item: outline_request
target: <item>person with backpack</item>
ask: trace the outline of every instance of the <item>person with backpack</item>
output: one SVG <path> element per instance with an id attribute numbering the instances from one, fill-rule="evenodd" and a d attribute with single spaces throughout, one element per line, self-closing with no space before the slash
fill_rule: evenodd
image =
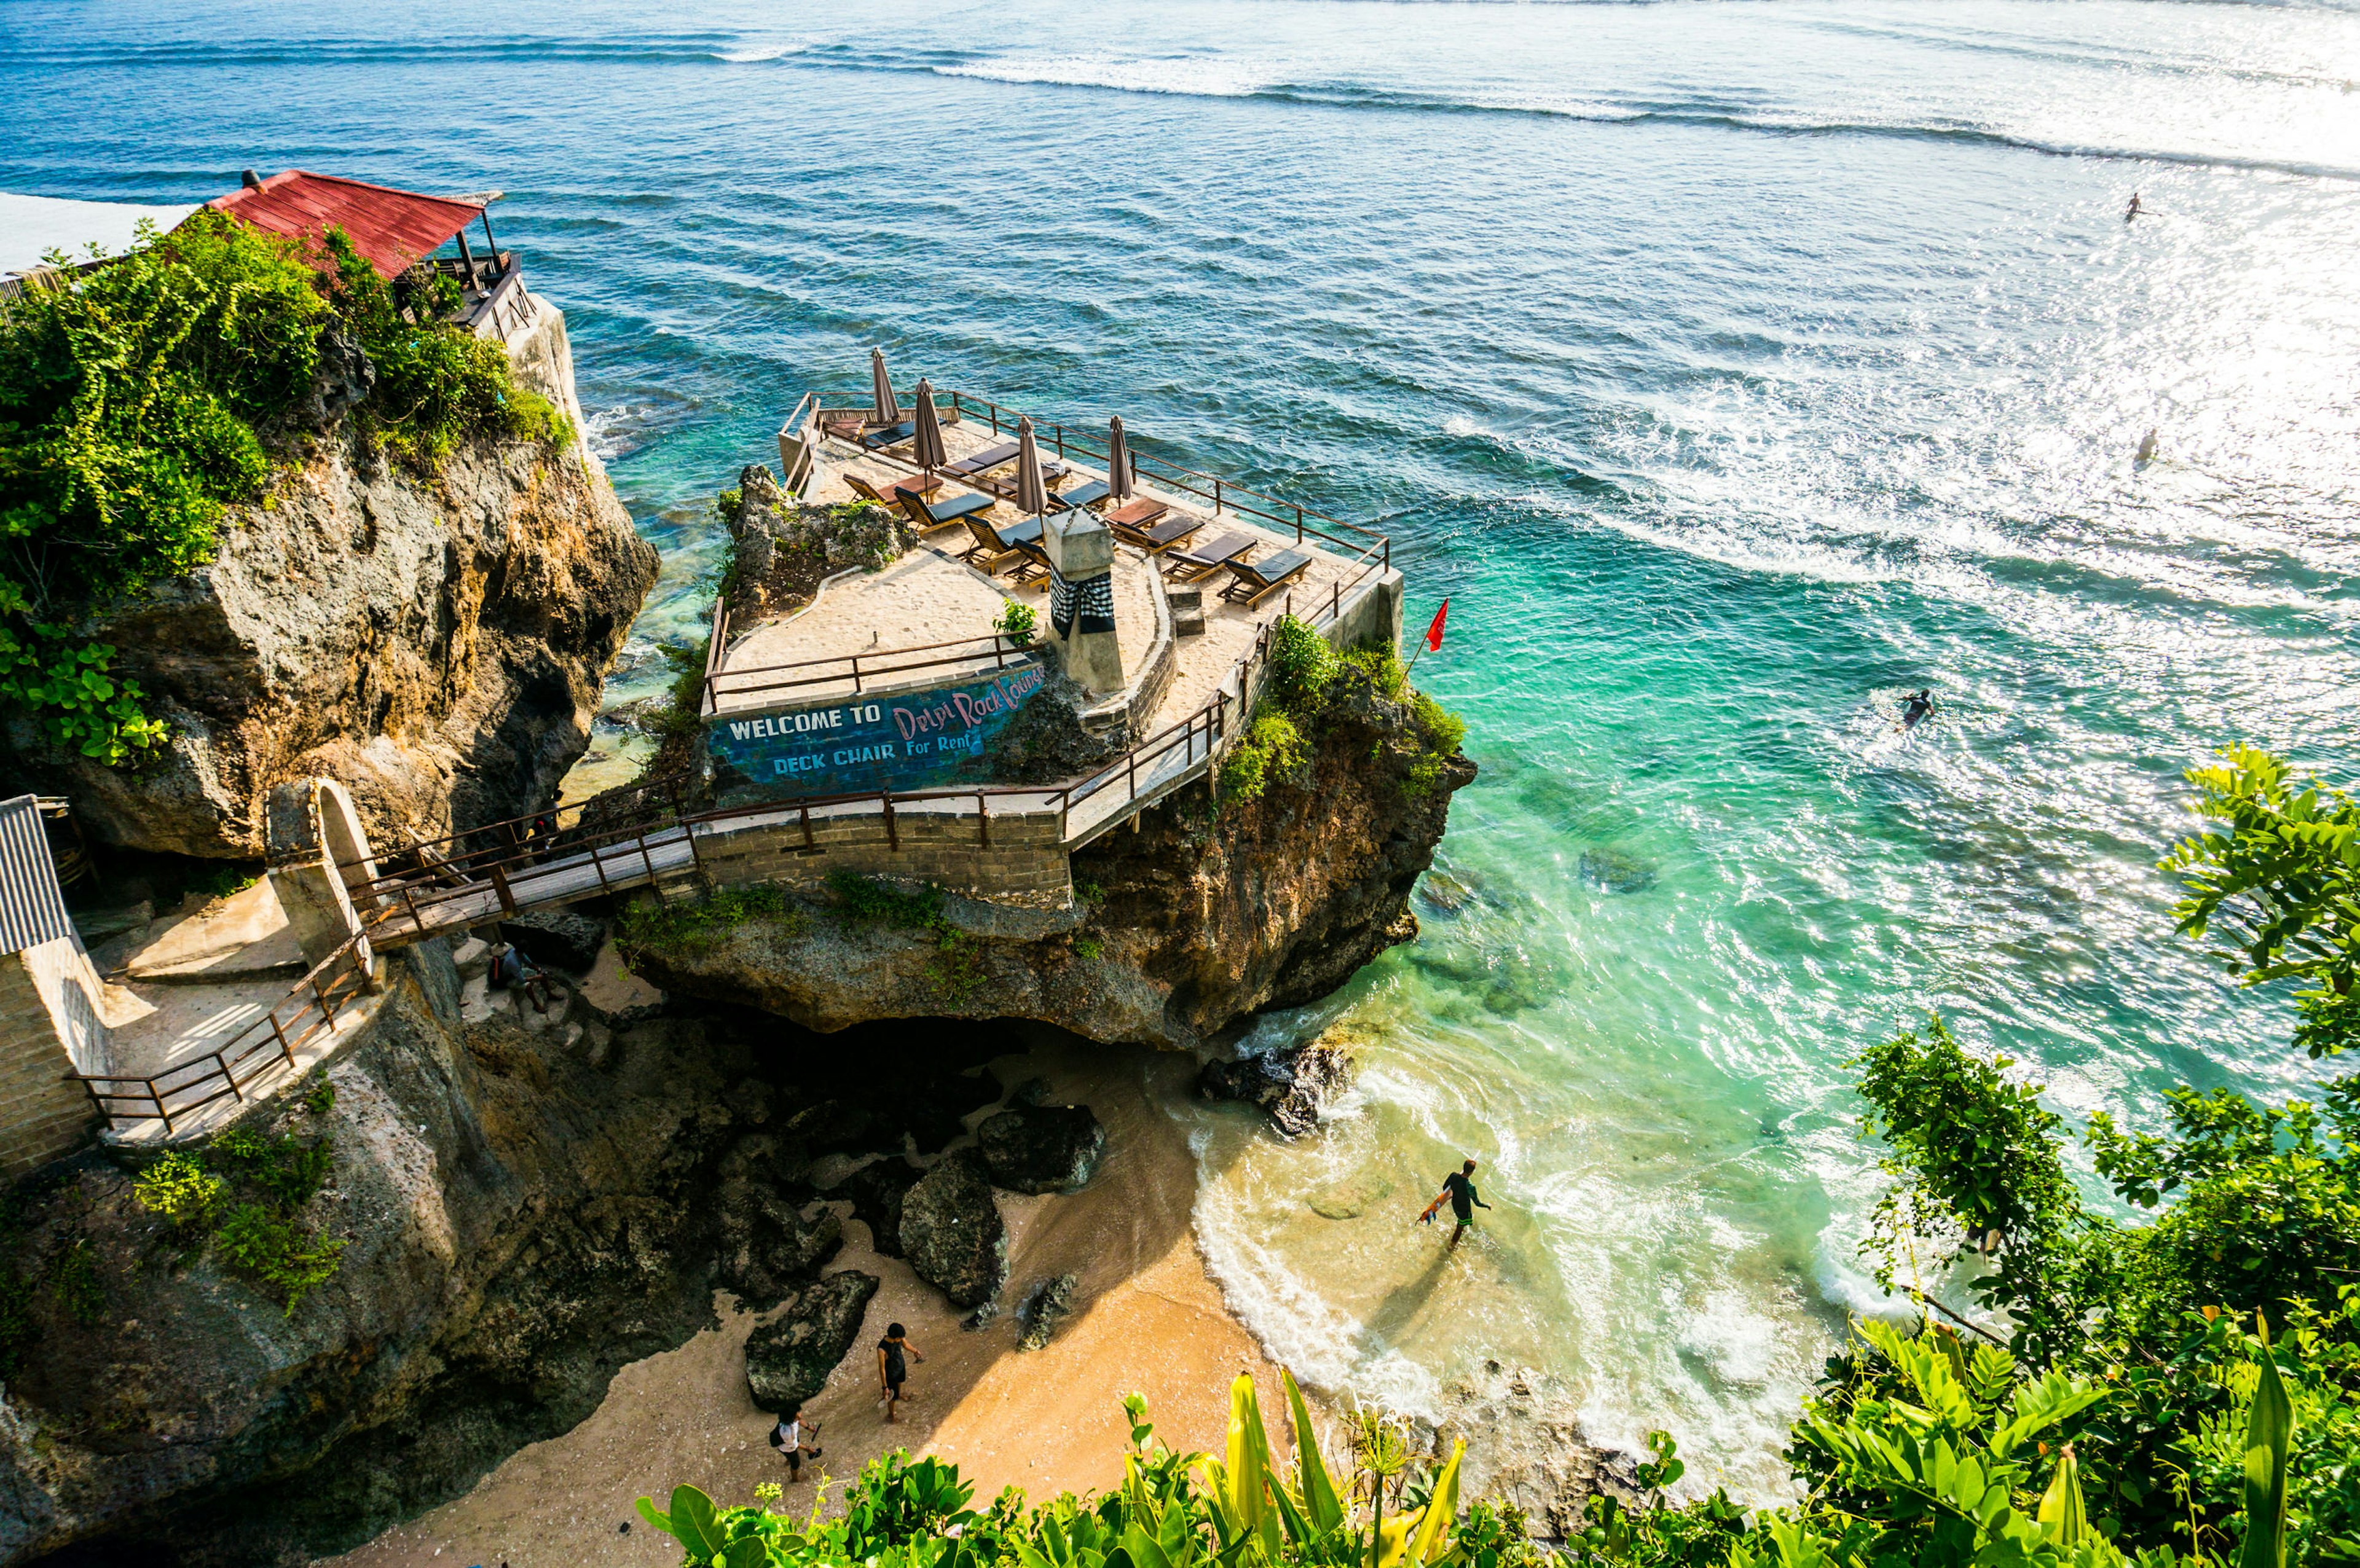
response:
<path id="1" fill-rule="evenodd" d="M 790 1466 L 791 1482 L 799 1481 L 802 1459 L 807 1455 L 814 1458 L 821 1456 L 823 1449 L 807 1440 L 817 1437 L 820 1423 L 803 1421 L 801 1417 L 801 1406 L 798 1402 L 781 1412 L 769 1437 L 770 1444 L 785 1457 Z"/>

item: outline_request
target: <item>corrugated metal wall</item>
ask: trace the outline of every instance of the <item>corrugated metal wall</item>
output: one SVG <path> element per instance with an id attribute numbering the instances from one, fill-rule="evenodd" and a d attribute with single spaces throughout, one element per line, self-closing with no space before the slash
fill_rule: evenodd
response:
<path id="1" fill-rule="evenodd" d="M 0 801 L 0 953 L 12 953 L 59 937 L 74 935 L 74 928 L 66 909 L 35 795 L 28 794 Z"/>

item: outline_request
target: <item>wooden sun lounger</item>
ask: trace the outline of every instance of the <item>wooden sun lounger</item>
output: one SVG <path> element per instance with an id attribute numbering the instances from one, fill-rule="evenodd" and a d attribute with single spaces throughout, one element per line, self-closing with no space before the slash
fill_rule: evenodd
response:
<path id="1" fill-rule="evenodd" d="M 961 519 L 976 543 L 958 556 L 962 561 L 973 564 L 980 561 L 987 572 L 995 571 L 1001 561 L 1041 539 L 1043 530 L 1039 519 L 1027 518 L 1001 529 L 983 517 L 969 515 Z"/>
<path id="2" fill-rule="evenodd" d="M 847 472 L 844 476 L 848 486 L 861 498 L 888 505 L 896 505 L 901 494 L 923 496 L 939 487 L 939 482 L 922 475 L 905 476 L 872 484 L 858 474 Z"/>
<path id="3" fill-rule="evenodd" d="M 1074 490 L 1053 495 L 1052 501 L 1060 510 L 1088 506 L 1105 498 L 1109 493 L 1109 487 L 1104 480 L 1090 480 L 1077 486 Z"/>
<path id="4" fill-rule="evenodd" d="M 978 473 L 963 476 L 962 483 L 991 492 L 1002 499 L 1014 501 L 1017 489 L 1017 479 L 1013 474 L 990 474 Z M 1065 465 L 1054 460 L 1043 459 L 1042 468 L 1044 487 L 1067 472 Z"/>
<path id="5" fill-rule="evenodd" d="M 1153 556 L 1184 542 L 1205 527 L 1205 519 L 1184 514 L 1169 520 L 1146 526 L 1109 522 L 1110 528 L 1118 539 Z"/>
<path id="6" fill-rule="evenodd" d="M 1303 550 L 1288 550 L 1258 564 L 1238 560 L 1226 561 L 1221 564 L 1231 575 L 1233 580 L 1220 590 L 1220 598 L 1227 602 L 1242 604 L 1251 610 L 1311 565 L 1312 555 Z"/>
<path id="7" fill-rule="evenodd" d="M 1046 585 L 1052 568 L 1051 562 L 1039 536 L 1035 535 L 1013 541 L 1020 560 L 1011 577 L 1011 582 L 1018 586 Z"/>
<path id="8" fill-rule="evenodd" d="M 1006 441 L 983 450 L 967 458 L 945 464 L 938 471 L 955 478 L 964 478 L 1012 460 L 1020 453 L 1019 442 Z"/>
<path id="9" fill-rule="evenodd" d="M 923 530 L 956 523 L 996 504 L 991 496 L 978 495 L 963 495 L 936 503 L 905 490 L 895 489 L 894 499 L 915 527 Z"/>
<path id="10" fill-rule="evenodd" d="M 916 425 L 914 419 L 905 419 L 899 424 L 864 435 L 855 435 L 851 438 L 860 446 L 869 451 L 877 451 L 910 439 L 915 434 Z"/>
<path id="11" fill-rule="evenodd" d="M 1165 558 L 1164 573 L 1172 581 L 1193 581 L 1207 575 L 1233 560 L 1243 557 L 1257 543 L 1251 536 L 1240 532 L 1231 532 L 1207 545 L 1185 550 L 1174 550 Z"/>

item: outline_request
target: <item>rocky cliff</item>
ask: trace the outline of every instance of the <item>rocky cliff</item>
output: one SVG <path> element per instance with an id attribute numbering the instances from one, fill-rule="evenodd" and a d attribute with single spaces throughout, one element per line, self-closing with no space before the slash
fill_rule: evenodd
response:
<path id="1" fill-rule="evenodd" d="M 114 670 L 138 682 L 173 734 L 165 755 L 125 769 L 78 761 L 22 767 L 27 784 L 72 797 L 86 829 L 113 844 L 195 855 L 252 858 L 263 855 L 263 804 L 272 785 L 311 773 L 334 777 L 350 787 L 377 840 L 523 814 L 543 803 L 586 746 L 602 680 L 657 572 L 656 550 L 639 538 L 595 461 L 582 445 L 485 440 L 461 446 L 426 474 L 375 456 L 347 427 L 314 442 L 266 505 L 237 508 L 224 521 L 214 561 L 99 617 L 92 634 L 120 649 Z"/>
<path id="2" fill-rule="evenodd" d="M 1025 916 L 964 899 L 783 902 L 772 912 L 632 947 L 634 965 L 669 991 L 762 1008 L 823 1032 L 877 1018 L 942 1016 L 1043 1020 L 1091 1039 L 1196 1049 L 1259 1010 L 1306 1004 L 1332 990 L 1386 948 L 1416 934 L 1408 897 L 1444 833 L 1450 793 L 1474 779 L 1475 766 L 1459 754 L 1433 757 L 1409 704 L 1385 697 L 1365 675 L 1349 671 L 1336 681 L 1306 764 L 1251 800 L 1216 805 L 1208 787 L 1186 789 L 1073 855 L 1073 877 L 1081 905 L 1066 916 Z"/>
<path id="3" fill-rule="evenodd" d="M 464 1487 L 522 1444 L 570 1429 L 595 1409 L 618 1366 L 679 1343 L 712 1318 L 716 1288 L 759 1310 L 810 1287 L 842 1239 L 812 1180 L 823 1156 L 939 1149 L 1002 1090 L 975 1066 L 1010 1042 L 988 1029 L 957 1043 L 895 1042 L 914 1076 L 887 1084 L 821 1078 L 828 1062 L 776 1020 L 698 1012 L 607 1021 L 563 991 L 549 1016 L 477 1007 L 440 941 L 392 961 L 392 994 L 360 1044 L 240 1125 L 265 1143 L 330 1150 L 319 1189 L 296 1205 L 296 1225 L 341 1249 L 332 1276 L 287 1311 L 284 1291 L 231 1259 L 224 1214 L 263 1188 L 234 1189 L 194 1230 L 140 1200 L 132 1168 L 93 1152 L 15 1195 L 0 1236 L 0 1564 L 68 1549 L 67 1562 L 171 1561 L 184 1565 L 297 1563 L 345 1547 Z M 215 1142 L 206 1168 L 229 1171 L 242 1158 Z"/>

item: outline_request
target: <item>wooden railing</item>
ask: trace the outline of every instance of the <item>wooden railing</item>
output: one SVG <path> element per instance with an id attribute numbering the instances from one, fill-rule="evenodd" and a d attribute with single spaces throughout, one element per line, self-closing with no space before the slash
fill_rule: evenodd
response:
<path id="1" fill-rule="evenodd" d="M 718 670 L 709 659 L 705 684 L 705 713 L 718 714 L 722 696 L 743 698 L 763 692 L 790 690 L 851 680 L 853 695 L 864 691 L 863 682 L 897 673 L 956 665 L 978 665 L 989 658 L 995 670 L 1031 657 L 1031 643 L 1018 644 L 1002 633 L 989 636 L 842 656 L 832 656 L 744 670 Z M 782 676 L 803 671 L 797 678 L 766 681 L 754 685 L 725 686 L 724 681 L 757 676 Z M 897 663 L 888 662 L 932 652 L 938 656 Z M 969 651 L 949 655 L 938 651 L 959 648 Z"/>
<path id="2" fill-rule="evenodd" d="M 113 1127 L 145 1120 L 163 1120 L 168 1133 L 175 1129 L 175 1117 L 185 1117 L 224 1097 L 247 1098 L 246 1091 L 277 1068 L 296 1066 L 298 1052 L 323 1030 L 333 1031 L 340 1008 L 370 985 L 364 935 L 355 935 L 297 982 L 282 1000 L 218 1050 L 149 1076 L 73 1073 Z"/>

